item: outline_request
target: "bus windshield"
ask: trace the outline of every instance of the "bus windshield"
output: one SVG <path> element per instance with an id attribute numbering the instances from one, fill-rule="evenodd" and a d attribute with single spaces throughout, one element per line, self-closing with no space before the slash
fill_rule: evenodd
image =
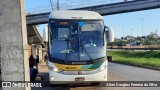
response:
<path id="1" fill-rule="evenodd" d="M 105 52 L 106 52 L 104 48 L 105 48 L 104 44 L 103 29 L 104 29 L 103 22 L 100 20 L 87 20 L 83 21 L 77 20 L 51 20 L 49 21 L 50 33 L 50 49 L 49 49 L 51 57 L 56 59 L 63 60 L 75 61 L 80 60 L 80 61 L 91 60 L 91 59 L 93 60 L 99 58 L 105 57 Z"/>

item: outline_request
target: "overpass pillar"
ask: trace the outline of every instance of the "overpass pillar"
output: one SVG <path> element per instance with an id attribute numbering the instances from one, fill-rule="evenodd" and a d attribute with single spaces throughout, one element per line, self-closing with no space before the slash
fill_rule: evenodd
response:
<path id="1" fill-rule="evenodd" d="M 29 76 L 29 72 L 28 55 L 28 51 L 27 46 L 28 48 L 27 42 L 27 38 L 26 21 L 24 7 L 24 0 L 0 0 L 0 53 L 1 67 L 2 81 L 29 81 L 30 77 Z M 2 87 L 2 90 L 30 90 L 30 87 L 20 88 L 17 87 L 13 88 L 6 88 Z"/>

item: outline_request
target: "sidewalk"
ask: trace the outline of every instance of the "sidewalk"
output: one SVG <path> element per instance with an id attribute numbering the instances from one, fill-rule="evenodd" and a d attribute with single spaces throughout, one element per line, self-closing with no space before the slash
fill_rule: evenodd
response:
<path id="1" fill-rule="evenodd" d="M 46 66 L 46 62 L 42 62 L 44 63 L 40 63 L 38 66 L 38 71 L 39 69 L 38 75 L 41 75 L 42 73 L 42 75 L 46 73 L 48 73 L 48 66 Z M 0 81 L 2 81 L 1 78 L 1 73 L 0 76 Z"/>
<path id="2" fill-rule="evenodd" d="M 36 79 L 36 80 L 40 81 L 38 80 L 43 80 L 48 81 L 49 79 L 49 78 L 48 74 L 49 76 L 48 71 L 48 65 L 47 67 L 46 62 L 43 62 L 39 64 L 38 67 L 38 72 L 37 76 L 41 77 Z"/>
<path id="3" fill-rule="evenodd" d="M 38 69 L 39 73 L 48 73 L 48 65 L 47 67 L 46 62 L 43 62 L 38 65 Z"/>

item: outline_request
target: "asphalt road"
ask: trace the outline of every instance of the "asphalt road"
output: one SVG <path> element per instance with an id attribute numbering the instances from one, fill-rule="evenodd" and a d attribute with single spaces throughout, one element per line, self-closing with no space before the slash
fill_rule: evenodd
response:
<path id="1" fill-rule="evenodd" d="M 159 71 L 148 69 L 141 68 L 132 66 L 117 64 L 109 62 L 108 69 L 108 80 L 111 81 L 160 81 L 160 71 Z M 60 88 L 49 87 L 45 88 L 32 88 L 32 90 L 160 90 L 160 87 L 83 87 L 67 88 L 62 88 L 64 87 Z M 46 76 L 46 78 L 48 74 L 47 74 L 47 70 L 45 65 L 43 65 L 39 70 L 47 75 Z"/>

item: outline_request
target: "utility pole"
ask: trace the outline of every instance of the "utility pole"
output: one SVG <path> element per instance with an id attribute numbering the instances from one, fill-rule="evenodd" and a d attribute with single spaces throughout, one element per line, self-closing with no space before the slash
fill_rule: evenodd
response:
<path id="1" fill-rule="evenodd" d="M 59 0 L 57 0 L 57 10 L 60 10 L 59 4 Z"/>
<path id="2" fill-rule="evenodd" d="M 24 0 L 0 0 L 0 52 L 1 68 L 2 82 L 13 81 L 22 81 L 22 82 L 26 81 L 30 81 L 29 73 L 28 54 L 27 34 L 26 25 L 26 18 L 24 8 Z M 13 87 L 15 88 L 10 87 L 4 88 L 6 87 L 2 87 L 2 90 L 30 90 L 30 87 L 21 87 L 23 88 L 17 87 Z"/>
<path id="3" fill-rule="evenodd" d="M 53 7 L 52 0 L 50 0 L 50 2 L 52 10 L 53 12 Z"/>

